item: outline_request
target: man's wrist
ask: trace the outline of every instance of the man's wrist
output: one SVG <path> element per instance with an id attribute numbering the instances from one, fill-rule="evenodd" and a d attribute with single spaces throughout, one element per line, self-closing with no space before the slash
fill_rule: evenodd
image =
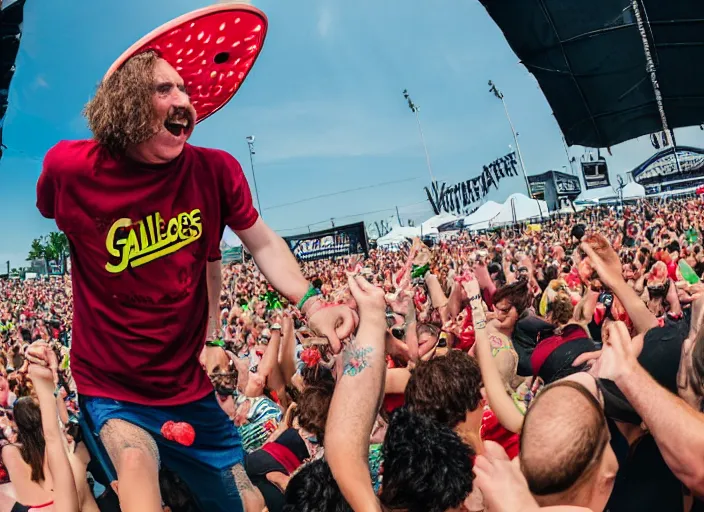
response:
<path id="1" fill-rule="evenodd" d="M 628 395 L 628 390 L 636 375 L 639 371 L 644 371 L 638 362 L 636 358 L 630 358 L 624 365 L 620 374 L 614 378 L 614 381 L 621 391 L 626 395 Z"/>
<path id="2" fill-rule="evenodd" d="M 322 299 L 322 296 L 318 295 L 313 297 L 307 301 L 303 308 L 300 310 L 304 317 L 309 318 L 326 306 Z"/>
<path id="3" fill-rule="evenodd" d="M 307 291 L 300 300 L 297 304 L 297 309 L 305 313 L 304 311 L 307 303 L 311 302 L 311 299 L 315 297 L 320 295 L 320 291 L 311 285 L 310 285 Z"/>
<path id="4" fill-rule="evenodd" d="M 628 284 L 623 278 L 624 277 L 619 277 L 615 283 L 610 287 L 613 292 L 615 296 L 621 295 L 622 297 L 624 293 L 632 289 Z"/>
<path id="5" fill-rule="evenodd" d="M 382 312 L 378 314 L 365 312 L 364 314 L 360 314 L 359 327 L 356 336 L 357 339 L 364 340 L 373 333 L 386 333 L 387 329 L 387 321 L 382 309 Z M 383 341 L 385 338 L 385 334 L 380 337 Z"/>

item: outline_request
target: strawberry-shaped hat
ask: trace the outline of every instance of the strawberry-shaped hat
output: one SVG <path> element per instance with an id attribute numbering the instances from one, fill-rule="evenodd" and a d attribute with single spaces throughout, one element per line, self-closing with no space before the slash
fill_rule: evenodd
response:
<path id="1" fill-rule="evenodd" d="M 199 9 L 181 16 L 159 27 L 135 43 L 114 62 L 106 74 L 106 79 L 131 58 L 141 53 L 152 50 L 169 63 L 182 77 L 189 92 L 190 100 L 197 113 L 197 122 L 202 121 L 220 109 L 234 96 L 249 72 L 261 51 L 266 36 L 268 23 L 267 18 L 259 9 L 244 4 L 222 4 Z"/>

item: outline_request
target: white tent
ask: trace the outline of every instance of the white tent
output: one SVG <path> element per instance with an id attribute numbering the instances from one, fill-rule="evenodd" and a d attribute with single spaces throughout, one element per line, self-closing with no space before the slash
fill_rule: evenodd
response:
<path id="1" fill-rule="evenodd" d="M 576 212 L 581 212 L 587 208 L 584 204 L 577 205 L 579 204 L 574 204 L 574 208 L 569 205 L 563 206 L 561 209 L 550 212 L 550 215 L 570 214 L 574 214 L 576 209 Z"/>
<path id="2" fill-rule="evenodd" d="M 478 208 L 474 213 L 464 218 L 464 226 L 472 230 L 479 230 L 488 228 L 490 221 L 500 213 L 502 205 L 490 200 Z"/>
<path id="3" fill-rule="evenodd" d="M 421 227 L 404 227 L 396 226 L 389 233 L 384 236 L 379 238 L 376 242 L 378 246 L 393 245 L 402 243 L 406 240 L 421 236 Z M 437 233 L 437 229 L 433 229 L 428 233 L 422 233 L 424 234 Z"/>
<path id="4" fill-rule="evenodd" d="M 515 222 L 519 222 L 534 218 L 549 218 L 549 213 L 546 201 L 532 199 L 520 193 L 513 194 L 504 202 L 498 215 L 491 219 L 491 225 L 507 224 Z"/>
<path id="5" fill-rule="evenodd" d="M 645 188 L 641 185 L 635 182 L 630 182 L 625 185 L 622 191 L 623 197 L 624 200 L 633 199 L 640 199 L 646 197 Z"/>
<path id="6" fill-rule="evenodd" d="M 442 212 L 438 215 L 434 216 L 422 223 L 421 227 L 423 235 L 429 234 L 434 230 L 440 226 L 458 220 L 458 217 L 450 213 Z"/>

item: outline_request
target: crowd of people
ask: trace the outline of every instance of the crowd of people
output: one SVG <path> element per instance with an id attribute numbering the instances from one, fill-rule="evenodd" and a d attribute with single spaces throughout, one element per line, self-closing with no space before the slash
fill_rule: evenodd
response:
<path id="1" fill-rule="evenodd" d="M 528 511 L 532 510 L 651 511 L 701 510 L 704 491 L 704 292 L 704 219 L 700 197 L 590 209 L 535 224 L 506 227 L 483 233 L 457 233 L 429 243 L 416 240 L 393 250 L 373 249 L 369 254 L 301 263 L 302 272 L 321 298 L 313 307 L 348 306 L 354 313 L 354 334 L 339 339 L 339 329 L 321 338 L 296 306 L 274 291 L 253 260 L 221 266 L 219 260 L 207 264 L 208 283 L 218 283 L 200 362 L 209 375 L 225 420 L 236 425 L 245 453 L 246 488 L 239 489 L 247 511 Z M 2 428 L 0 510 L 44 510 L 42 504 L 71 502 L 74 510 L 109 510 L 106 496 L 119 491 L 120 481 L 97 482 L 89 469 L 105 463 L 79 427 L 80 415 L 70 362 L 73 314 L 71 277 L 0 281 L 0 424 Z M 201 497 L 190 492 L 183 476 L 164 463 L 160 473 L 162 505 L 173 511 L 202 510 Z M 186 447 L 196 434 L 189 422 L 163 423 L 163 437 Z M 24 357 L 30 346 L 41 347 L 53 364 L 46 368 Z"/>

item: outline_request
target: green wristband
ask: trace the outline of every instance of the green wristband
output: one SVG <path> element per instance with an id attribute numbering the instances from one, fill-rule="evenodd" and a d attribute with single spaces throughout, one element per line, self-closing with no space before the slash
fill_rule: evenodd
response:
<path id="1" fill-rule="evenodd" d="M 307 292 L 299 302 L 297 305 L 297 309 L 301 310 L 307 301 L 311 298 L 320 294 L 320 291 L 311 285 L 308 291 Z"/>
<path id="2" fill-rule="evenodd" d="M 226 346 L 225 342 L 221 339 L 216 339 L 218 340 L 212 340 L 208 341 L 207 340 L 205 345 L 208 347 L 216 347 L 225 348 Z"/>

